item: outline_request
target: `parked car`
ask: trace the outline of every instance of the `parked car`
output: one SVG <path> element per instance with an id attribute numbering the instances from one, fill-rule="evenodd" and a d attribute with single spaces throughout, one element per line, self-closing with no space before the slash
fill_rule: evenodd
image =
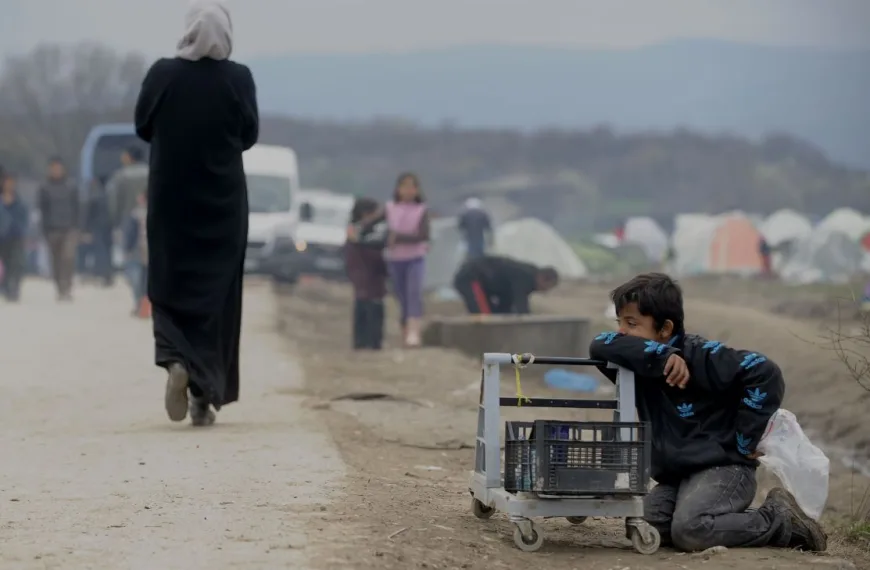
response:
<path id="1" fill-rule="evenodd" d="M 338 194 L 325 190 L 304 190 L 299 193 L 299 222 L 291 226 L 286 224 L 276 227 L 271 240 L 265 245 L 261 259 L 261 268 L 264 273 L 269 273 L 277 282 L 290 283 L 297 281 L 300 275 L 312 275 L 331 280 L 345 280 L 343 248 L 346 237 L 346 230 L 354 200 L 350 195 Z"/>

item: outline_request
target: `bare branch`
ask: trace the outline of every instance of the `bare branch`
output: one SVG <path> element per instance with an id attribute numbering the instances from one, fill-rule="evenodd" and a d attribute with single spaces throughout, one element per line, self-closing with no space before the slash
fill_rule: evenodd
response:
<path id="1" fill-rule="evenodd" d="M 25 54 L 7 58 L 0 79 L 0 108 L 5 118 L 17 124 L 29 134 L 27 138 L 41 142 L 40 155 L 59 154 L 70 161 L 77 157 L 82 142 L 88 131 L 104 117 L 120 113 L 129 116 L 146 70 L 146 61 L 139 55 L 118 53 L 106 46 L 91 42 L 84 42 L 71 46 L 52 44 L 42 44 Z"/>

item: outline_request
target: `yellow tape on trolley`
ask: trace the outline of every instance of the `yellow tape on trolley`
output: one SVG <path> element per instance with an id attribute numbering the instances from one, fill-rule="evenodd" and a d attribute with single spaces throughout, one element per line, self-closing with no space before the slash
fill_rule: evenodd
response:
<path id="1" fill-rule="evenodd" d="M 521 407 L 524 401 L 530 404 L 532 400 L 523 395 L 522 391 L 520 370 L 530 364 L 534 363 L 534 355 L 530 354 L 521 355 L 517 354 L 512 354 L 512 361 L 514 365 L 515 371 L 517 407 Z M 529 358 L 527 363 L 523 363 L 523 358 L 525 357 Z"/>

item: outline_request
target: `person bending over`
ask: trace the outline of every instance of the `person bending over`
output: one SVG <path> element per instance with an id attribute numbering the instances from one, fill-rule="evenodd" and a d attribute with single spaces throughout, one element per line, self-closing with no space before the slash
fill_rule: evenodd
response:
<path id="1" fill-rule="evenodd" d="M 454 277 L 454 287 L 464 301 L 469 314 L 526 314 L 530 313 L 529 296 L 534 292 L 545 292 L 554 288 L 558 283 L 558 272 L 552 267 L 540 268 L 536 266 L 500 256 L 486 255 L 465 261 Z"/>
<path id="2" fill-rule="evenodd" d="M 644 519 L 661 533 L 662 543 L 686 551 L 700 551 L 715 546 L 736 547 L 770 546 L 824 552 L 827 538 L 821 527 L 801 510 L 790 493 L 781 488 L 772 489 L 758 510 L 748 510 L 756 492 L 757 446 L 772 415 L 778 410 L 786 388 L 778 365 L 760 353 L 737 349 L 685 332 L 682 291 L 677 283 L 663 273 L 641 274 L 611 292 L 620 331 L 603 333 L 594 338 L 589 351 L 592 358 L 613 362 L 636 373 L 636 403 L 641 420 L 650 424 L 652 436 L 651 477 L 658 483 L 644 499 Z M 616 371 L 602 368 L 613 381 Z"/>

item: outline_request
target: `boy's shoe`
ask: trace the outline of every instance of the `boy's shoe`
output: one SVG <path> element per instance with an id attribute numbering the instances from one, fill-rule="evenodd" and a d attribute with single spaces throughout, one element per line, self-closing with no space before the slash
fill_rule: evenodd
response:
<path id="1" fill-rule="evenodd" d="M 176 422 L 184 420 L 188 412 L 188 390 L 189 374 L 182 364 L 176 362 L 169 365 L 165 396 L 165 408 L 168 415 L 171 420 Z"/>
<path id="2" fill-rule="evenodd" d="M 827 537 L 821 526 L 801 509 L 793 495 L 783 488 L 777 488 L 771 489 L 766 500 L 781 508 L 789 517 L 791 524 L 791 536 L 787 547 L 791 548 L 814 552 L 824 552 L 827 547 Z"/>
<path id="3" fill-rule="evenodd" d="M 211 410 L 208 401 L 204 398 L 197 398 L 193 397 L 190 402 L 189 411 L 192 425 L 196 427 L 203 427 L 213 425 L 216 419 L 216 415 L 215 412 Z"/>

